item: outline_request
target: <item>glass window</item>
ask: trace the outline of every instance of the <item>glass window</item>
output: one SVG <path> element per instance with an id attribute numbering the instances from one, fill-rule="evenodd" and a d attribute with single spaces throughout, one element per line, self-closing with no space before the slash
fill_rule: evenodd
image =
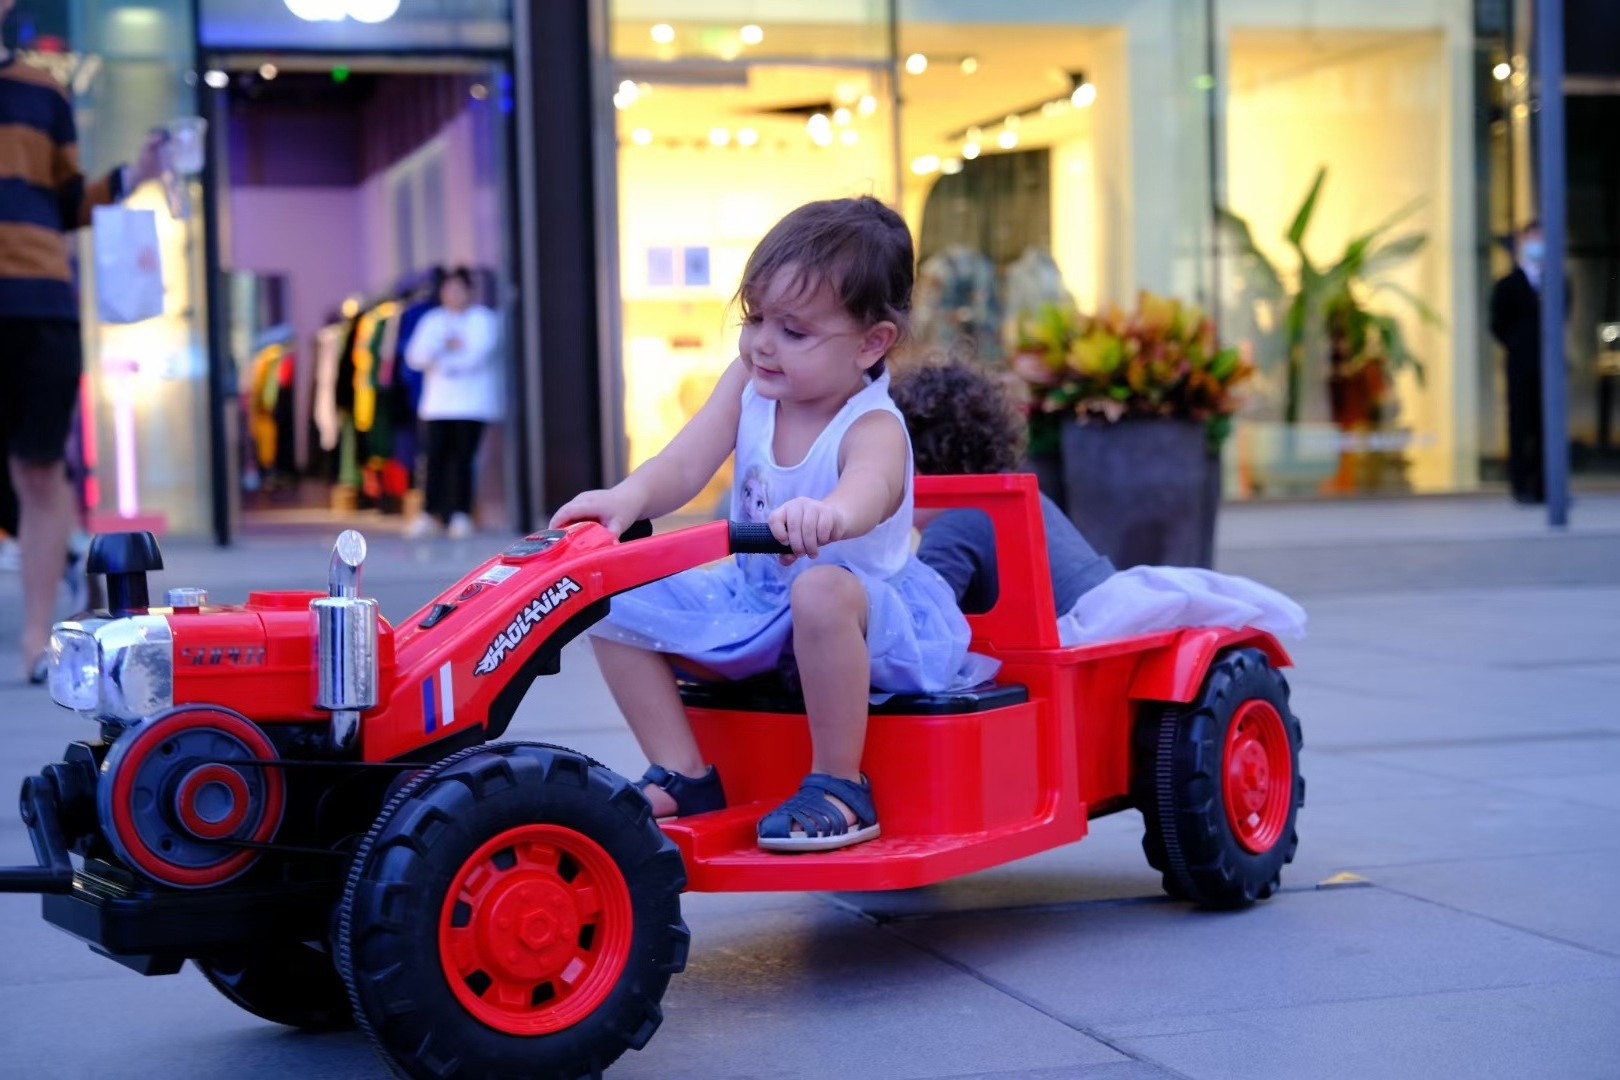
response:
<path id="1" fill-rule="evenodd" d="M 893 201 L 893 142 L 885 68 L 746 62 L 703 71 L 678 63 L 655 70 L 632 63 L 618 65 L 617 143 L 620 322 L 625 393 L 624 412 L 631 469 L 658 451 L 700 407 L 736 351 L 736 313 L 729 307 L 751 249 L 780 217 L 808 200 L 866 194 Z M 717 478 L 693 506 L 707 512 L 729 488 L 729 472 Z"/>
<path id="2" fill-rule="evenodd" d="M 722 63 L 768 59 L 825 60 L 885 60 L 889 52 L 889 0 L 773 0 L 768 5 L 752 0 L 613 0 L 611 7 L 610 50 L 616 58 L 664 62 L 682 60 Z"/>
<path id="3" fill-rule="evenodd" d="M 1260 371 L 1227 459 L 1229 496 L 1454 490 L 1476 482 L 1474 272 L 1456 258 L 1473 234 L 1471 78 L 1458 78 L 1451 65 L 1471 47 L 1470 4 L 1432 0 L 1380 26 L 1372 19 L 1324 34 L 1314 5 L 1237 5 L 1223 42 L 1228 76 L 1225 112 L 1226 205 L 1248 232 L 1232 229 L 1222 268 L 1226 288 L 1222 324 L 1226 336 L 1250 342 Z M 1349 21 L 1349 5 L 1335 15 Z"/>
<path id="4" fill-rule="evenodd" d="M 81 230 L 78 250 L 83 302 L 86 382 L 85 452 L 94 470 L 86 493 L 98 529 L 139 528 L 185 532 L 205 531 L 208 522 L 209 470 L 207 411 L 206 287 L 204 277 L 200 185 L 184 183 L 172 210 L 161 182 L 144 185 L 126 199 L 126 206 L 155 212 L 165 288 L 164 311 L 160 316 L 127 326 L 104 324 L 96 320 L 94 262 L 90 230 Z M 101 61 L 79 66 L 72 82 L 81 152 L 87 174 L 99 173 L 136 156 L 149 130 L 195 113 L 195 97 L 184 77 L 191 67 L 192 7 L 189 0 L 143 0 L 139 3 L 76 0 L 68 5 L 71 49 Z"/>

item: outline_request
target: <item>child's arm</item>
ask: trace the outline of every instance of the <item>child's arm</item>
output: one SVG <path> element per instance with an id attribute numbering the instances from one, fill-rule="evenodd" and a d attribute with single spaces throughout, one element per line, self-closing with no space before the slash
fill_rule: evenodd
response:
<path id="1" fill-rule="evenodd" d="M 823 544 L 865 535 L 899 509 L 905 494 L 908 445 L 905 429 L 897 418 L 885 412 L 873 412 L 854 421 L 840 445 L 840 479 L 826 499 L 794 498 L 771 513 L 769 522 L 776 538 L 799 554 L 815 557 Z"/>
<path id="2" fill-rule="evenodd" d="M 701 491 L 734 449 L 742 394 L 749 375 L 737 359 L 725 371 L 707 401 L 663 450 L 632 472 L 630 476 L 611 489 L 588 491 L 574 498 L 554 515 L 550 526 L 557 529 L 573 522 L 593 520 L 620 534 L 637 520 L 656 518 L 682 507 Z"/>

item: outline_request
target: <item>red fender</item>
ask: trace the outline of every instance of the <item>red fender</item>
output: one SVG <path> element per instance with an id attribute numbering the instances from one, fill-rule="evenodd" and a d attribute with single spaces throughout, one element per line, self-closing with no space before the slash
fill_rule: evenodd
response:
<path id="1" fill-rule="evenodd" d="M 1291 657 L 1272 634 L 1255 629 L 1197 628 L 1182 631 L 1171 641 L 1144 654 L 1127 692 L 1132 700 L 1183 703 L 1191 702 L 1198 693 L 1208 669 L 1220 653 L 1237 647 L 1253 647 L 1263 652 L 1275 668 L 1292 666 Z"/>

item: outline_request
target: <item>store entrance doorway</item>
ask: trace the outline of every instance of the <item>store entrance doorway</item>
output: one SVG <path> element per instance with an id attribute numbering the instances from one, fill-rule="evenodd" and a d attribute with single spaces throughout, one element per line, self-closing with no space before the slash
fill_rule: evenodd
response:
<path id="1" fill-rule="evenodd" d="M 511 81 L 507 64 L 483 58 L 320 57 L 232 54 L 209 57 L 204 78 L 216 92 L 210 133 L 217 210 L 219 275 L 210 294 L 224 320 L 213 350 L 227 366 L 217 402 L 225 418 L 224 472 L 233 530 L 339 524 L 362 524 L 379 533 L 404 531 L 422 513 L 426 447 L 421 412 L 424 375 L 408 362 L 409 345 L 424 314 L 439 305 L 439 284 L 448 271 L 467 270 L 474 304 L 489 308 L 497 330 L 486 355 L 492 405 L 472 473 L 476 480 L 468 517 L 482 530 L 502 530 L 511 523 L 505 404 L 515 355 L 509 242 Z"/>

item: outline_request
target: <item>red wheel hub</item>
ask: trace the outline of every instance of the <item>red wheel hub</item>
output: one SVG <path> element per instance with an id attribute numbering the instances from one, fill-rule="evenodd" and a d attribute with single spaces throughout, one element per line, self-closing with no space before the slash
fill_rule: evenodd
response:
<path id="1" fill-rule="evenodd" d="M 214 763 L 196 767 L 181 781 L 175 799 L 176 817 L 189 832 L 202 839 L 216 840 L 231 836 L 247 818 L 251 798 L 247 783 L 239 772 L 221 764 Z"/>
<path id="2" fill-rule="evenodd" d="M 1242 702 L 1228 729 L 1223 756 L 1223 800 L 1228 823 L 1240 846 L 1256 855 L 1269 850 L 1281 837 L 1291 807 L 1294 788 L 1290 744 L 1283 718 L 1270 702 L 1254 699 Z"/>
<path id="3" fill-rule="evenodd" d="M 535 824 L 508 829 L 484 844 L 466 860 L 447 892 L 441 914 L 439 936 L 441 960 L 447 982 L 461 1004 L 482 1022 L 503 1033 L 530 1036 L 560 1031 L 587 1017 L 612 991 L 625 967 L 634 930 L 629 888 L 613 857 L 587 836 L 562 826 Z"/>

